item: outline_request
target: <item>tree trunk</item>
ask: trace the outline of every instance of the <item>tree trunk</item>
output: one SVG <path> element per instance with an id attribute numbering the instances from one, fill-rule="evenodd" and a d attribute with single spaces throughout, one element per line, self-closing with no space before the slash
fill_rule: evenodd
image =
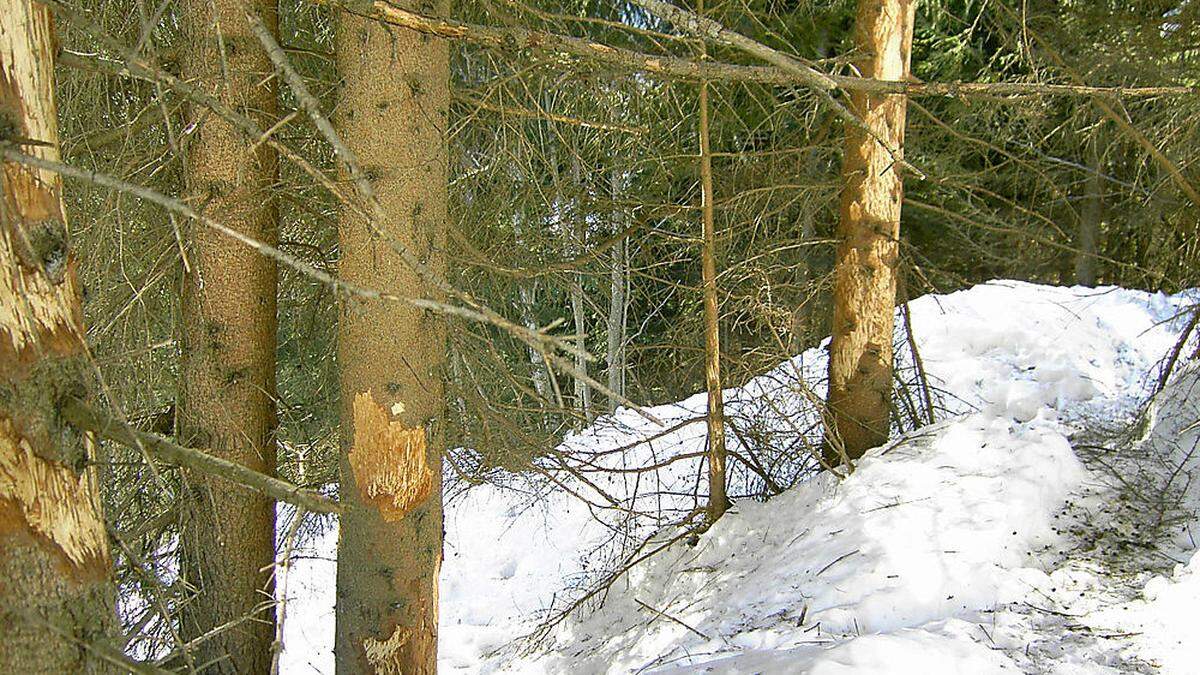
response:
<path id="1" fill-rule="evenodd" d="M 709 523 L 715 522 L 730 507 L 726 491 L 726 445 L 720 365 L 719 309 L 718 305 L 715 256 L 714 194 L 709 126 L 708 82 L 701 82 L 699 92 L 700 171 L 702 199 L 702 265 L 705 354 L 705 370 L 707 394 L 708 469 L 709 489 L 707 516 Z M 703 0 L 698 2 L 698 12 L 703 13 Z"/>
<path id="2" fill-rule="evenodd" d="M 187 231 L 187 266 L 183 282 L 179 415 L 179 440 L 268 475 L 275 473 L 274 425 L 277 270 L 272 260 L 207 227 L 192 222 Z M 271 499 L 207 475 L 187 471 L 182 507 L 181 576 L 197 593 L 181 610 L 181 630 L 187 640 L 234 622 L 196 647 L 196 663 L 211 663 L 207 672 L 262 673 L 270 670 L 274 630 L 273 565 L 275 548 L 275 504 Z M 251 116 L 264 129 L 276 120 L 277 98 L 272 64 L 250 29 L 245 13 L 254 12 L 275 32 L 276 12 L 273 0 L 186 0 L 181 8 L 182 40 L 180 62 L 183 76 L 211 92 L 224 103 Z M 196 128 L 186 148 L 188 198 L 210 217 L 253 238 L 273 245 L 277 239 L 277 208 L 273 193 L 278 175 L 276 154 L 265 144 L 257 144 L 203 106 L 193 106 L 188 116 Z"/>
<path id="3" fill-rule="evenodd" d="M 622 239 L 611 248 L 610 295 L 609 311 L 607 321 L 607 387 L 618 396 L 625 396 L 625 339 L 627 300 L 626 293 L 627 256 L 626 249 L 628 240 Z M 620 191 L 620 173 L 614 169 L 611 174 L 610 183 L 613 206 L 612 216 L 614 235 L 624 229 L 617 201 Z M 615 410 L 619 404 L 617 397 L 609 396 L 609 408 Z"/>
<path id="4" fill-rule="evenodd" d="M 1085 194 L 1079 218 L 1078 238 L 1076 243 L 1075 274 L 1075 283 L 1084 286 L 1095 286 L 1097 282 L 1097 258 L 1099 233 L 1104 211 L 1103 204 L 1101 171 L 1102 167 L 1099 153 L 1093 143 L 1089 149 L 1089 163 L 1090 169 L 1085 184 Z"/>
<path id="5" fill-rule="evenodd" d="M 538 350 L 530 346 L 526 346 L 532 382 L 536 393 L 543 403 L 556 400 L 551 384 L 552 374 L 544 357 Z M 537 278 L 526 280 L 518 280 L 518 311 L 522 325 L 531 330 L 538 330 L 536 316 Z M 515 214 L 512 221 L 515 239 L 519 250 L 528 250 L 529 245 L 521 223 L 521 214 Z M 560 406 L 562 401 L 557 401 Z"/>
<path id="6" fill-rule="evenodd" d="M 346 300 L 339 325 L 342 410 L 341 498 L 345 511 L 341 518 L 338 557 L 335 652 L 337 672 L 343 675 L 362 673 L 428 674 L 436 671 L 438 614 L 438 577 L 442 559 L 443 518 L 441 492 L 443 385 L 446 333 L 444 317 L 403 304 Z M 447 42 L 342 13 L 336 32 L 337 67 L 343 83 L 337 121 L 344 143 L 358 156 L 388 218 L 379 225 L 381 236 L 374 236 L 359 216 L 346 210 L 340 224 L 341 278 L 359 285 L 393 291 L 403 296 L 438 297 L 433 285 L 404 263 L 390 246 L 398 244 L 423 261 L 432 274 L 444 277 L 447 224 L 447 127 L 449 100 L 449 52 Z M 450 3 L 440 1 L 433 11 L 447 16 Z"/>
<path id="7" fill-rule="evenodd" d="M 570 253 L 572 257 L 580 256 L 585 249 L 584 210 L 584 191 L 578 154 L 572 154 L 572 185 L 575 196 L 574 209 L 566 210 L 561 202 L 559 208 L 568 221 L 567 227 L 570 237 L 571 246 Z M 587 332 L 583 283 L 585 276 L 582 272 L 576 272 L 573 276 L 571 291 L 571 299 L 576 347 L 580 352 L 586 351 L 586 336 Z M 592 418 L 591 388 L 580 375 L 587 375 L 587 360 L 582 352 L 574 355 L 574 364 L 578 373 L 574 379 L 574 393 L 575 403 L 586 425 Z"/>
<path id="8" fill-rule="evenodd" d="M 905 95 L 867 95 L 861 91 L 850 94 L 850 108 L 876 136 L 856 126 L 847 126 L 841 206 L 834 283 L 834 314 L 830 350 L 828 403 L 831 416 L 827 457 L 832 463 L 858 458 L 869 449 L 885 442 L 888 436 L 893 357 L 893 330 L 900 218 L 903 188 L 898 159 L 878 139 L 902 153 L 906 113 Z M 856 26 L 856 47 L 862 56 L 857 62 L 862 76 L 899 82 L 908 79 L 915 3 L 911 0 L 860 0 Z"/>
<path id="9" fill-rule="evenodd" d="M 110 572 L 111 564 L 95 469 L 87 466 L 95 451 L 93 438 L 65 426 L 56 409 L 59 397 L 82 388 L 84 337 L 80 290 L 74 258 L 70 251 L 60 176 L 5 159 L 0 176 L 0 673 L 90 673 L 110 670 L 96 652 L 114 649 L 106 640 L 115 620 Z M 51 17 L 46 6 L 27 0 L 0 0 L 0 147 L 52 160 L 59 160 L 57 116 L 53 90 L 53 45 Z"/>

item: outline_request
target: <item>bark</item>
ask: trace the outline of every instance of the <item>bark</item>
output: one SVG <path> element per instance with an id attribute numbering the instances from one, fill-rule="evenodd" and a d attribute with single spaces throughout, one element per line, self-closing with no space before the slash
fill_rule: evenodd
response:
<path id="1" fill-rule="evenodd" d="M 1098 241 L 1101 225 L 1104 215 L 1101 172 L 1102 167 L 1098 151 L 1094 145 L 1089 150 L 1090 168 L 1085 184 L 1085 194 L 1080 214 L 1075 259 L 1075 283 L 1084 286 L 1095 286 L 1097 282 L 1097 263 Z"/>
<path id="2" fill-rule="evenodd" d="M 84 341 L 80 289 L 62 201 L 62 182 L 59 174 L 5 161 L 0 172 L 0 673 L 103 672 L 110 670 L 96 653 L 114 651 L 107 640 L 115 619 L 110 572 L 111 564 L 95 469 L 87 467 L 94 454 L 94 438 L 65 426 L 56 407 L 65 392 L 80 391 Z M 53 36 L 49 9 L 29 0 L 0 0 L 0 146 L 9 144 L 30 155 L 55 161 L 59 158 L 57 119 L 53 88 Z"/>
<path id="3" fill-rule="evenodd" d="M 705 371 L 707 394 L 708 469 L 709 493 L 707 508 L 708 523 L 715 522 L 730 507 L 726 492 L 726 442 L 724 425 L 723 398 L 720 371 L 720 339 L 715 254 L 714 194 L 709 122 L 708 85 L 702 81 L 699 91 L 700 172 L 702 199 L 702 264 L 705 352 Z M 698 3 L 698 12 L 703 13 L 703 0 Z"/>
<path id="4" fill-rule="evenodd" d="M 828 403 L 831 415 L 827 458 L 832 463 L 860 457 L 865 451 L 886 441 L 888 436 L 893 358 L 893 317 L 896 295 L 898 244 L 903 186 L 899 168 L 902 157 L 894 157 L 880 139 L 902 153 L 906 115 L 906 97 L 900 94 L 878 96 L 855 91 L 850 98 L 850 109 L 866 126 L 846 125 L 846 146 L 842 175 L 844 187 L 841 203 L 834 281 L 834 309 L 830 354 Z M 863 77 L 901 81 L 908 79 L 915 3 L 911 0 L 860 0 L 855 39 L 861 57 L 857 64 Z"/>
<path id="5" fill-rule="evenodd" d="M 609 390 L 621 398 L 625 396 L 626 356 L 625 341 L 627 303 L 627 239 L 622 238 L 611 248 L 610 289 L 610 300 L 607 321 L 607 385 Z M 620 192 L 620 174 L 613 169 L 610 183 L 613 202 L 613 233 L 619 233 L 623 228 L 620 211 L 616 202 Z M 620 403 L 616 397 L 609 395 L 609 408 L 615 410 Z"/>
<path id="6" fill-rule="evenodd" d="M 574 209 L 567 212 L 560 199 L 560 213 L 566 212 L 564 216 L 568 219 L 567 228 L 570 234 L 571 248 L 570 257 L 574 258 L 582 254 L 585 249 L 585 242 L 583 208 L 583 188 L 579 156 L 573 153 L 572 160 L 572 183 L 576 196 Z M 571 289 L 571 299 L 576 346 L 580 352 L 586 351 L 586 336 L 587 332 L 583 284 L 584 276 L 583 272 L 575 272 Z M 587 358 L 581 353 L 576 353 L 574 359 L 577 373 L 574 378 L 574 396 L 576 405 L 585 423 L 592 419 L 591 389 L 583 378 L 587 375 Z"/>
<path id="7" fill-rule="evenodd" d="M 446 331 L 444 317 L 403 304 L 346 301 L 339 323 L 342 408 L 341 500 L 343 509 L 338 555 L 335 655 L 338 674 L 383 673 L 423 674 L 436 672 L 439 572 L 442 559 L 441 427 Z M 337 125 L 347 147 L 357 155 L 387 217 L 379 223 L 380 237 L 374 237 L 361 217 L 347 211 L 340 222 L 341 277 L 353 283 L 395 291 L 405 296 L 440 297 L 435 285 L 444 286 L 447 225 L 447 120 L 449 101 L 449 54 L 447 42 L 343 13 L 336 31 L 336 59 L 342 83 Z M 380 236 L 402 246 L 423 263 L 431 276 L 423 279 Z M 439 2 L 436 8 L 442 15 L 449 13 L 449 2 Z"/>
<path id="8" fill-rule="evenodd" d="M 218 458 L 236 462 L 256 472 L 273 475 L 275 468 L 274 413 L 277 273 L 275 261 L 193 220 L 186 233 L 187 256 L 183 287 L 178 436 L 185 446 L 203 447 Z M 274 632 L 273 565 L 275 548 L 275 503 L 266 495 L 248 491 L 205 473 L 188 470 L 182 504 L 181 575 L 196 594 L 181 610 L 181 628 L 185 639 L 193 639 L 226 624 L 233 624 L 196 646 L 196 663 L 210 663 L 209 672 L 258 673 L 270 671 Z M 214 95 L 223 104 L 245 113 L 261 128 L 269 128 L 276 117 L 277 99 L 273 66 L 252 31 L 246 13 L 258 14 L 274 32 L 277 14 L 273 0 L 186 0 L 180 8 L 183 33 L 180 52 L 181 76 Z M 277 208 L 272 194 L 278 173 L 276 153 L 266 144 L 258 144 L 204 106 L 193 105 L 187 115 L 196 128 L 186 148 L 188 200 L 207 216 L 247 236 L 273 246 L 277 238 Z"/>

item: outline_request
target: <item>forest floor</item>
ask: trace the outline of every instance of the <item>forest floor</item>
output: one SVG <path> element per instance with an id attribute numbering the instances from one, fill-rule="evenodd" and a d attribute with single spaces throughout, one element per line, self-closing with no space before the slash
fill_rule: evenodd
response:
<path id="1" fill-rule="evenodd" d="M 1118 289 L 1057 288 L 1004 281 L 910 303 L 913 337 L 940 412 L 937 421 L 908 432 L 864 458 L 846 480 L 819 473 L 766 500 L 758 472 L 741 469 L 730 479 L 736 507 L 707 531 L 697 536 L 678 524 L 693 516 L 704 436 L 704 395 L 650 409 L 656 423 L 625 409 L 568 438 L 544 467 L 559 483 L 536 476 L 498 474 L 496 482 L 456 490 L 448 503 L 446 557 L 442 575 L 441 666 L 445 672 L 587 673 L 1055 673 L 1199 672 L 1200 644 L 1190 627 L 1200 599 L 1200 556 L 1194 557 L 1200 493 L 1192 478 L 1200 468 L 1199 370 L 1182 367 L 1154 399 L 1160 365 L 1178 344 L 1197 294 L 1170 296 Z M 814 441 L 812 397 L 820 397 L 825 351 L 818 346 L 725 395 L 730 417 L 754 434 L 730 440 L 733 451 L 746 452 L 748 444 Z M 335 526 L 306 538 L 281 590 L 286 597 L 284 673 L 331 672 Z M 898 364 L 911 370 L 914 360 L 905 348 Z"/>

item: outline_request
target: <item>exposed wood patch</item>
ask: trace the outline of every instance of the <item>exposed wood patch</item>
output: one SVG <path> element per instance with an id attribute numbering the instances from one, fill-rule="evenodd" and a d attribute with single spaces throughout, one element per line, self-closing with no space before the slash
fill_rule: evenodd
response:
<path id="1" fill-rule="evenodd" d="M 425 429 L 420 427 L 409 428 L 394 420 L 385 408 L 376 402 L 370 391 L 356 394 L 353 404 L 354 429 L 353 442 L 348 457 L 361 498 L 377 507 L 386 521 L 393 522 L 400 520 L 411 510 L 430 496 L 434 483 L 434 475 L 427 458 Z"/>
<path id="2" fill-rule="evenodd" d="M 28 364 L 46 355 L 78 352 L 82 333 L 78 286 L 69 257 L 66 224 L 61 201 L 62 179 L 54 172 L 5 162 L 0 170 L 0 372 L 0 377 L 18 377 Z M 0 138 L 13 142 L 20 151 L 43 159 L 59 160 L 57 120 L 51 90 L 42 84 L 53 82 L 51 23 L 48 7 L 27 0 L 11 3 L 0 15 Z"/>
<path id="3" fill-rule="evenodd" d="M 397 625 L 391 635 L 386 640 L 378 640 L 368 637 L 363 640 L 362 644 L 368 662 L 373 672 L 379 675 L 404 675 L 401 667 L 402 661 L 399 657 L 401 648 L 407 643 L 411 633 L 403 627 Z"/>
<path id="4" fill-rule="evenodd" d="M 0 419 L 0 505 L 0 534 L 20 531 L 29 533 L 42 543 L 52 546 L 76 572 L 90 573 L 94 569 L 106 574 L 108 566 L 107 543 L 104 525 L 99 515 L 99 491 L 92 470 L 77 474 L 70 468 L 37 456 L 9 419 Z"/>

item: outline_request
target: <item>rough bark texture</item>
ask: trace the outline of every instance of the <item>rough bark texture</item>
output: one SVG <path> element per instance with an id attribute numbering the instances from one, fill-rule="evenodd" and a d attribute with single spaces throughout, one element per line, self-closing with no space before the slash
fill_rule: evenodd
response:
<path id="1" fill-rule="evenodd" d="M 339 324 L 342 407 L 341 518 L 338 563 L 335 649 L 337 672 L 418 675 L 436 672 L 439 572 L 442 559 L 441 447 L 440 420 L 443 410 L 442 370 L 446 346 L 444 318 L 399 303 L 346 301 Z M 342 13 L 336 33 L 337 62 L 342 86 L 336 124 L 345 143 L 358 157 L 388 217 L 377 237 L 359 216 L 346 212 L 340 225 L 341 277 L 351 282 L 411 296 L 437 297 L 434 288 L 400 260 L 391 245 L 400 244 L 425 263 L 434 275 L 444 275 L 447 210 L 447 119 L 449 100 L 449 67 L 447 42 Z M 443 15 L 450 11 L 445 1 L 436 8 Z"/>
<path id="2" fill-rule="evenodd" d="M 84 351 L 80 288 L 69 244 L 60 176 L 6 161 L 0 169 L 0 673 L 49 673 L 106 672 L 108 668 L 89 647 L 112 650 L 106 639 L 114 621 L 109 552 L 94 468 L 86 468 L 95 447 L 92 438 L 68 428 L 57 413 L 58 400 L 81 389 L 79 361 Z M 46 159 L 59 160 L 58 135 L 53 89 L 53 39 L 49 9 L 29 0 L 0 0 L 0 147 L 10 144 L 17 150 Z"/>
<path id="3" fill-rule="evenodd" d="M 708 85 L 704 82 L 700 84 L 699 103 L 700 170 L 702 199 L 702 264 L 706 386 L 707 390 L 707 410 L 709 499 L 707 506 L 708 523 L 715 522 L 730 507 L 726 491 L 726 444 L 724 424 L 723 399 L 720 371 L 720 339 L 715 256 L 714 194 L 709 126 Z M 698 11 L 703 13 L 703 0 L 699 0 Z"/>
<path id="4" fill-rule="evenodd" d="M 200 223 L 192 223 L 187 234 L 187 265 L 183 287 L 179 421 L 178 435 L 184 445 L 207 448 L 213 454 L 270 475 L 275 471 L 274 414 L 277 274 L 275 262 Z M 183 505 L 182 576 L 197 594 L 182 610 L 183 635 L 189 640 L 230 622 L 236 622 L 196 648 L 195 663 L 210 663 L 207 672 L 264 673 L 270 669 L 274 619 L 272 573 L 275 531 L 274 504 L 268 497 L 204 474 L 188 471 Z M 271 62 L 251 31 L 245 13 L 254 11 L 274 31 L 277 19 L 273 0 L 184 0 L 181 17 L 184 34 L 179 57 L 184 76 L 267 129 L 276 117 L 277 99 Z M 277 157 L 265 143 L 255 149 L 241 132 L 200 105 L 189 110 L 196 131 L 187 138 L 188 200 L 206 215 L 246 235 L 273 245 L 277 236 L 277 210 L 272 192 L 277 178 Z"/>
<path id="5" fill-rule="evenodd" d="M 852 125 L 847 125 L 841 207 L 834 284 L 834 312 L 829 370 L 829 404 L 831 419 L 828 460 L 841 461 L 841 447 L 850 460 L 859 457 L 867 450 L 886 441 L 888 435 L 893 357 L 893 317 L 896 295 L 898 243 L 903 186 L 898 161 L 877 138 Z M 856 29 L 856 45 L 862 56 L 857 61 L 861 76 L 902 82 L 908 78 L 915 2 L 911 0 L 860 0 Z M 902 151 L 906 116 L 906 97 L 900 94 L 876 95 L 852 92 L 849 107 L 876 135 Z"/>

